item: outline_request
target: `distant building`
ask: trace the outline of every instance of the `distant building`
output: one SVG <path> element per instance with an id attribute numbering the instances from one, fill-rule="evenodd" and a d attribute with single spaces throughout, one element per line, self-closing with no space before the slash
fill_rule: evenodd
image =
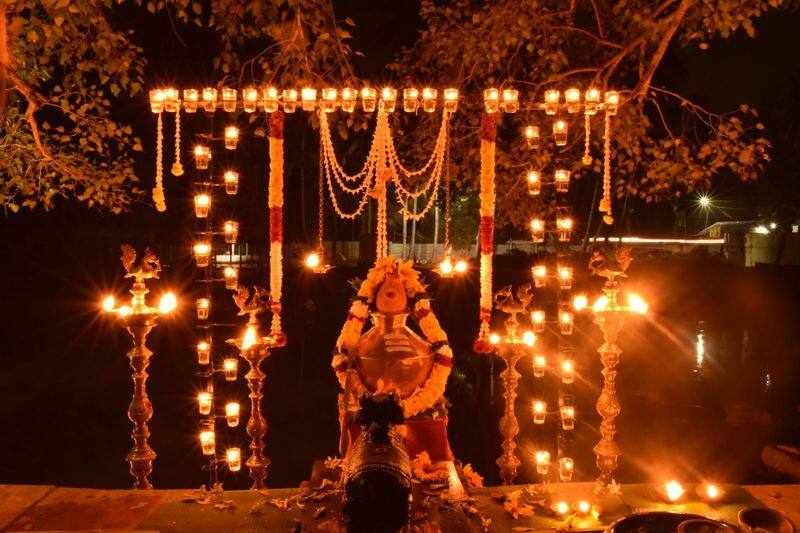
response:
<path id="1" fill-rule="evenodd" d="M 750 267 L 754 266 L 758 263 L 792 265 L 800 265 L 800 235 L 797 231 L 797 225 L 790 228 L 783 228 L 773 224 L 763 224 L 756 221 L 729 221 L 714 223 L 698 233 L 698 237 L 716 239 L 723 238 L 725 243 L 723 249 L 726 258 L 732 263 Z"/>

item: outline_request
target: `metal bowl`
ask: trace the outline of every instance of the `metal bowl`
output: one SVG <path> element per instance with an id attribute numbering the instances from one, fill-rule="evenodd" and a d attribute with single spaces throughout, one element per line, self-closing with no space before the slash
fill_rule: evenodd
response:
<path id="1" fill-rule="evenodd" d="M 678 533 L 734 533 L 740 530 L 722 522 L 709 519 L 691 519 L 683 522 L 678 526 Z"/>
<path id="2" fill-rule="evenodd" d="M 796 533 L 795 527 L 789 518 L 777 511 L 762 507 L 754 507 L 750 506 L 742 509 L 739 513 L 738 518 L 739 522 L 746 531 L 772 532 L 775 533 Z"/>
<path id="3" fill-rule="evenodd" d="M 606 529 L 606 533 L 676 533 L 680 525 L 685 522 L 691 520 L 701 520 L 705 517 L 695 514 L 659 511 L 634 514 L 620 519 L 614 522 Z"/>

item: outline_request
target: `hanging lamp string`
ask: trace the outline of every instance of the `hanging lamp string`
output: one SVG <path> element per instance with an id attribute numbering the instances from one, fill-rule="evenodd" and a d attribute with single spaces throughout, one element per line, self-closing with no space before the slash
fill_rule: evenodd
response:
<path id="1" fill-rule="evenodd" d="M 155 181 L 155 185 L 152 191 L 152 196 L 156 209 L 160 212 L 164 212 L 166 209 L 165 197 L 163 187 L 163 121 L 162 117 L 163 113 L 158 113 L 157 122 L 156 158 Z"/>

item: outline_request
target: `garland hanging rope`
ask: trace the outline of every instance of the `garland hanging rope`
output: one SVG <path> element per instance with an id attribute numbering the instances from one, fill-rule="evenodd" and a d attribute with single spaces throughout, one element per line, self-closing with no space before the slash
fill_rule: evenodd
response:
<path id="1" fill-rule="evenodd" d="M 481 137 L 480 156 L 480 301 L 480 319 L 481 323 L 478 337 L 474 344 L 474 350 L 478 353 L 492 353 L 492 347 L 489 341 L 490 325 L 492 309 L 492 269 L 494 218 L 496 194 L 495 187 L 495 157 L 497 126 L 496 114 L 484 113 L 482 119 L 480 133 Z"/>
<path id="2" fill-rule="evenodd" d="M 370 308 L 374 301 L 377 290 L 384 280 L 387 274 L 396 270 L 401 280 L 407 296 L 412 303 L 413 314 L 424 336 L 431 344 L 434 349 L 434 365 L 425 383 L 401 402 L 406 418 L 411 418 L 431 408 L 443 396 L 452 364 L 453 353 L 448 343 L 448 338 L 431 309 L 430 302 L 419 279 L 420 272 L 413 269 L 413 260 L 398 264 L 392 255 L 377 261 L 361 285 L 336 344 L 337 352 L 332 361 L 332 365 L 343 389 L 349 390 L 351 398 L 346 400 L 342 405 L 358 405 L 357 399 L 368 390 L 355 369 L 348 367 L 348 356 L 357 345 L 365 323 L 369 318 Z M 350 387 L 348 388 L 348 374 Z"/>
<path id="3" fill-rule="evenodd" d="M 612 212 L 611 181 L 611 114 L 606 110 L 604 114 L 604 147 L 603 170 L 603 195 L 599 205 L 599 212 L 604 213 L 603 220 L 607 225 L 613 224 L 614 220 Z"/>
<path id="4" fill-rule="evenodd" d="M 160 212 L 164 212 L 166 209 L 165 197 L 163 187 L 163 122 L 162 117 L 163 113 L 158 113 L 157 122 L 156 157 L 155 181 L 155 185 L 152 191 L 152 196 L 156 209 Z"/>
<path id="5" fill-rule="evenodd" d="M 361 170 L 353 175 L 347 174 L 338 162 L 334 148 L 327 113 L 320 111 L 320 138 L 324 178 L 333 207 L 338 216 L 344 219 L 354 219 L 362 213 L 370 197 L 377 200 L 377 259 L 385 259 L 388 255 L 387 210 L 387 186 L 391 181 L 395 186 L 395 192 L 402 216 L 418 221 L 428 213 L 436 201 L 449 146 L 448 127 L 451 112 L 443 111 L 440 129 L 435 142 L 433 151 L 427 161 L 418 170 L 409 170 L 401 162 L 396 150 L 387 112 L 380 103 L 369 152 Z M 354 210 L 347 212 L 340 205 L 334 185 L 349 195 L 359 198 Z M 418 213 L 411 213 L 407 207 L 408 200 L 428 194 L 428 201 Z M 403 181 L 415 182 L 425 178 L 415 190 Z"/>
<path id="6" fill-rule="evenodd" d="M 284 113 L 278 109 L 269 116 L 269 155 L 270 159 L 269 172 L 268 204 L 270 213 L 269 222 L 270 248 L 269 254 L 270 264 L 270 294 L 272 318 L 270 334 L 275 340 L 276 344 L 281 345 L 285 344 L 285 336 L 282 331 L 281 320 L 282 279 L 283 275 L 282 260 L 283 218 L 284 154 Z"/>
<path id="7" fill-rule="evenodd" d="M 180 158 L 181 148 L 181 130 L 180 107 L 177 107 L 175 114 L 175 159 L 171 169 L 171 174 L 176 177 L 182 176 L 184 172 Z"/>

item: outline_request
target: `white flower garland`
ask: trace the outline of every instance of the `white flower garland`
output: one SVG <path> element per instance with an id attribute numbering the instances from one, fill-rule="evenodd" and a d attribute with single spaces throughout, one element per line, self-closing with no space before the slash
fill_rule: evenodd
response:
<path id="1" fill-rule="evenodd" d="M 355 369 L 347 370 L 347 355 L 356 347 L 365 323 L 369 319 L 370 305 L 374 300 L 376 291 L 389 271 L 396 268 L 408 297 L 415 298 L 424 293 L 424 288 L 419 280 L 419 272 L 413 269 L 413 261 L 397 264 L 393 256 L 378 260 L 360 286 L 357 298 L 351 306 L 348 318 L 343 327 L 336 344 L 337 352 L 333 357 L 332 364 L 342 388 L 346 388 L 349 371 L 350 375 L 351 399 L 356 398 L 369 391 Z M 434 406 L 443 396 L 452 363 L 453 354 L 449 346 L 446 332 L 442 329 L 431 308 L 429 298 L 420 298 L 414 305 L 412 310 L 423 335 L 434 347 L 434 365 L 425 383 L 402 401 L 405 417 L 410 418 L 417 415 Z M 357 401 L 350 404 L 357 405 Z"/>
<path id="2" fill-rule="evenodd" d="M 600 201 L 599 210 L 601 213 L 605 213 L 603 220 L 607 225 L 613 224 L 614 220 L 612 213 L 611 180 L 611 116 L 606 109 L 604 120 L 604 133 L 603 188 L 603 196 Z"/>

